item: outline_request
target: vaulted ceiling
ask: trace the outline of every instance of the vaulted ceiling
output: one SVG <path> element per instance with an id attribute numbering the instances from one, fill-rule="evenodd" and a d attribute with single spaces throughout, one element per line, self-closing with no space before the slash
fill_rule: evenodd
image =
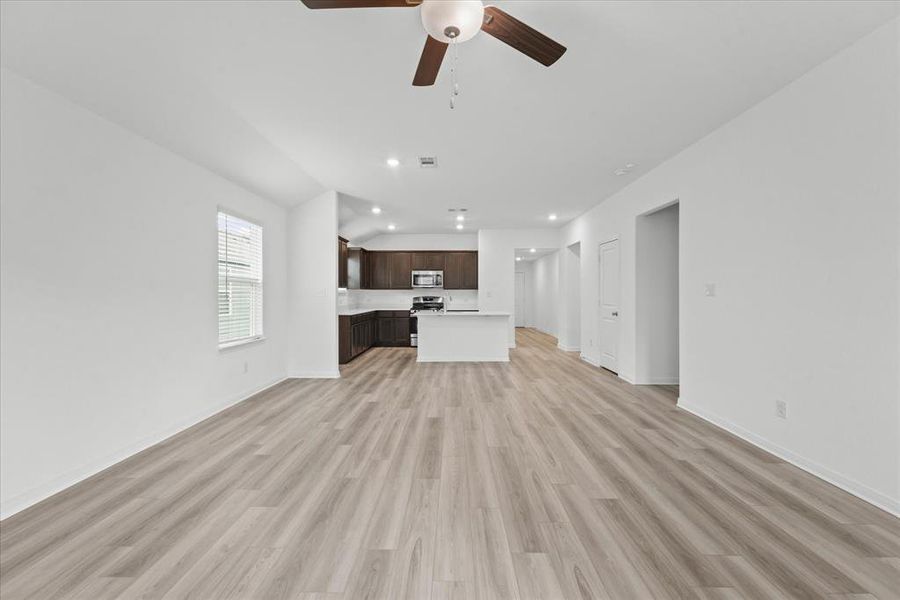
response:
<path id="1" fill-rule="evenodd" d="M 2 2 L 2 63 L 33 80 L 251 190 L 290 207 L 328 188 L 352 195 L 360 213 L 371 202 L 384 210 L 372 224 L 373 233 L 393 221 L 402 232 L 453 232 L 452 207 L 468 207 L 469 227 L 558 227 L 897 14 L 897 3 L 852 1 L 790 2 L 668 2 L 496 1 L 498 6 L 569 47 L 566 55 L 548 69 L 482 33 L 459 47 L 460 94 L 455 111 L 449 109 L 448 69 L 443 69 L 435 87 L 415 88 L 410 85 L 425 38 L 417 8 L 312 11 L 293 1 L 201 1 L 189 2 Z M 415 164 L 418 155 L 438 156 L 439 168 L 426 171 Z M 628 162 L 638 166 L 621 177 L 613 172 Z M 384 165 L 391 155 L 402 162 L 395 170 Z M 554 224 L 546 220 L 550 212 L 560 215 Z"/>

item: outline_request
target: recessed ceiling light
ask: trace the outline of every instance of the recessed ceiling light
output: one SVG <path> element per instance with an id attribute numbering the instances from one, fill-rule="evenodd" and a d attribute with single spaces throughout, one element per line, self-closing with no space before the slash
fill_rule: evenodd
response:
<path id="1" fill-rule="evenodd" d="M 399 159 L 395 158 L 391 157 L 393 158 L 388 158 L 386 162 L 388 166 L 394 168 L 399 167 L 400 163 Z"/>
<path id="2" fill-rule="evenodd" d="M 372 207 L 371 212 L 376 215 L 381 213 L 381 208 L 377 207 Z"/>
<path id="3" fill-rule="evenodd" d="M 522 257 L 516 257 L 515 260 L 517 261 L 521 261 L 522 259 Z"/>
<path id="4" fill-rule="evenodd" d="M 557 215 L 554 213 L 555 214 L 550 214 L 548 218 L 549 218 L 550 221 L 554 221 L 557 219 Z"/>
<path id="5" fill-rule="evenodd" d="M 528 251 L 531 253 L 535 253 L 536 251 L 536 249 L 534 248 L 532 248 Z"/>
<path id="6" fill-rule="evenodd" d="M 617 176 L 622 176 L 626 174 L 627 174 L 628 171 L 625 169 L 622 168 L 614 170 L 614 174 Z"/>
<path id="7" fill-rule="evenodd" d="M 389 224 L 388 227 L 389 230 L 394 230 L 396 229 L 396 225 L 394 224 Z"/>
<path id="8" fill-rule="evenodd" d="M 460 222 L 464 221 L 466 216 L 461 214 L 456 216 L 456 220 Z"/>
<path id="9" fill-rule="evenodd" d="M 625 166 L 626 169 L 631 169 L 638 165 L 634 164 L 636 163 L 627 163 Z"/>
<path id="10" fill-rule="evenodd" d="M 465 226 L 461 223 L 460 223 L 456 225 L 456 229 L 458 230 L 462 230 L 464 227 Z"/>

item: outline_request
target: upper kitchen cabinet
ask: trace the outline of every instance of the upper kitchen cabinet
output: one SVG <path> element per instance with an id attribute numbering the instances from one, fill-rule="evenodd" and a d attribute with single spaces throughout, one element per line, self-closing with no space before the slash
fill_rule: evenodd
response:
<path id="1" fill-rule="evenodd" d="M 350 248 L 348 262 L 348 289 L 366 289 L 370 287 L 369 282 L 369 278 L 368 251 L 361 248 Z"/>
<path id="2" fill-rule="evenodd" d="M 474 251 L 445 252 L 444 275 L 444 288 L 452 290 L 455 289 L 478 289 L 478 253 Z"/>
<path id="3" fill-rule="evenodd" d="M 391 252 L 368 252 L 368 288 L 373 289 L 391 289 Z"/>
<path id="4" fill-rule="evenodd" d="M 412 285 L 411 276 L 412 278 L 412 253 L 408 252 L 390 252 L 390 288 L 393 289 L 411 289 Z"/>
<path id="5" fill-rule="evenodd" d="M 355 289 L 405 289 L 412 289 L 412 271 L 417 270 L 435 270 L 444 272 L 444 289 L 478 289 L 478 276 L 477 251 L 368 251 L 354 248 L 349 251 L 349 287 Z"/>
<path id="6" fill-rule="evenodd" d="M 349 255 L 348 240 L 338 236 L 338 244 L 337 248 L 338 256 L 338 288 L 348 288 L 348 261 Z"/>
<path id="7" fill-rule="evenodd" d="M 422 270 L 439 271 L 444 269 L 445 265 L 445 252 L 432 251 L 430 252 L 417 252 L 413 253 L 412 262 L 412 270 Z"/>
<path id="8" fill-rule="evenodd" d="M 413 252 L 386 251 L 367 251 L 368 274 L 367 289 L 411 289 L 411 281 Z"/>

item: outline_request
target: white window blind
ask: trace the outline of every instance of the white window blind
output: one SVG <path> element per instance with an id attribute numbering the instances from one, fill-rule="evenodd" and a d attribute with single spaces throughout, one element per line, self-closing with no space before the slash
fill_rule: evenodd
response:
<path id="1" fill-rule="evenodd" d="M 225 213 L 218 212 L 218 315 L 219 347 L 226 346 L 261 338 L 263 334 L 263 278 L 262 255 L 262 227 Z"/>

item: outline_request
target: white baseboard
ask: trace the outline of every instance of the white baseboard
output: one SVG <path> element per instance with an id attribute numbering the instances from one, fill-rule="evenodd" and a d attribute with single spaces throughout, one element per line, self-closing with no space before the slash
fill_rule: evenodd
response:
<path id="1" fill-rule="evenodd" d="M 651 377 L 643 379 L 640 381 L 635 383 L 635 385 L 679 385 L 679 379 L 676 375 L 672 377 Z"/>
<path id="2" fill-rule="evenodd" d="M 632 385 L 637 385 L 635 381 L 635 378 L 630 375 L 622 373 L 617 373 L 617 376 L 624 381 Z"/>
<path id="3" fill-rule="evenodd" d="M 601 366 L 598 360 L 592 358 L 582 353 L 582 354 L 579 355 L 580 359 L 587 363 L 599 368 Z"/>
<path id="4" fill-rule="evenodd" d="M 291 374 L 288 378 L 307 379 L 335 379 L 341 377 L 339 369 L 332 371 L 309 371 Z"/>
<path id="5" fill-rule="evenodd" d="M 438 358 L 417 358 L 417 363 L 439 363 L 462 362 L 486 362 L 505 363 L 509 362 L 509 358 L 499 358 L 495 356 L 486 356 L 484 357 L 473 357 L 466 360 L 457 360 L 446 358 L 436 357 Z"/>
<path id="6" fill-rule="evenodd" d="M 580 351 L 580 346 L 568 346 L 561 344 L 563 343 L 558 343 L 558 345 L 557 345 L 559 349 L 567 352 L 571 352 Z"/>
<path id="7" fill-rule="evenodd" d="M 44 483 L 5 501 L 0 506 L 0 520 L 5 519 L 112 466 L 201 422 L 289 378 L 281 377 L 266 384 L 254 391 L 230 398 L 223 403 L 217 404 L 205 410 L 197 412 L 177 422 L 171 426 L 153 433 L 128 446 L 97 460 L 65 473 L 48 482 Z"/>
<path id="8" fill-rule="evenodd" d="M 834 471 L 814 461 L 793 452 L 700 407 L 679 398 L 677 403 L 678 407 L 699 417 L 712 424 L 725 430 L 750 443 L 826 481 L 863 500 L 896 516 L 900 517 L 900 499 L 891 497 L 840 473 Z"/>

